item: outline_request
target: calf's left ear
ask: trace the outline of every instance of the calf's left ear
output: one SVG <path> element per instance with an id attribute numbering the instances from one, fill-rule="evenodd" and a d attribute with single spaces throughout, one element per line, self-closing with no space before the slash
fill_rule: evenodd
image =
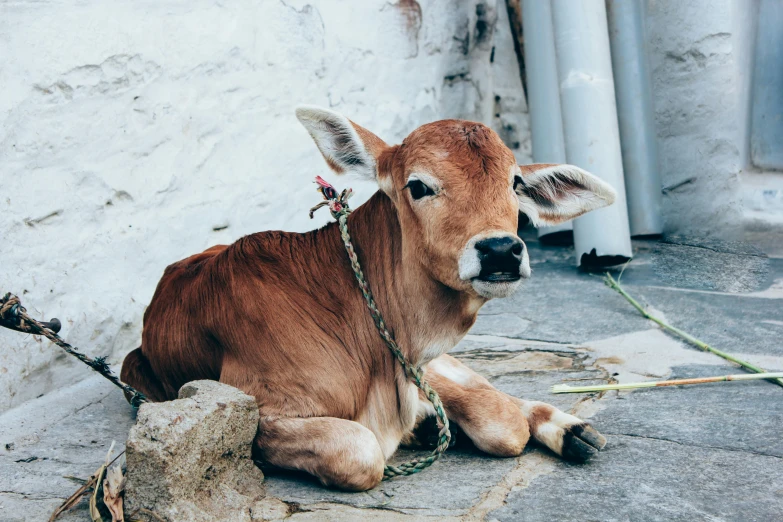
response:
<path id="1" fill-rule="evenodd" d="M 350 173 L 369 179 L 378 179 L 378 157 L 389 146 L 373 133 L 354 123 L 344 116 L 334 111 L 313 106 L 301 106 L 296 109 L 296 116 L 312 137 L 327 163 L 337 174 Z"/>
<path id="2" fill-rule="evenodd" d="M 572 219 L 590 211 L 610 205 L 616 200 L 616 192 L 608 183 L 576 166 L 564 164 L 534 164 L 519 167 L 520 171 L 514 176 L 514 190 L 518 197 L 520 210 L 528 216 L 534 225 L 553 225 Z"/>

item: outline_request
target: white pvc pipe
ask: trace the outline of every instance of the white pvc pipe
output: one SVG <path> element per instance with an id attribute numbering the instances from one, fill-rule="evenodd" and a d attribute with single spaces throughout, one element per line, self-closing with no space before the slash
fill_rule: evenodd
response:
<path id="1" fill-rule="evenodd" d="M 523 32 L 525 39 L 524 54 L 527 82 L 528 103 L 532 141 L 532 158 L 535 163 L 566 163 L 566 154 L 563 133 L 557 69 L 550 0 L 523 0 L 522 5 L 522 16 Z M 538 238 L 558 233 L 566 233 L 572 230 L 572 221 L 558 225 L 538 228 Z"/>
<path id="2" fill-rule="evenodd" d="M 596 175 L 613 186 L 617 192 L 616 202 L 611 206 L 591 212 L 574 221 L 574 235 L 577 265 L 587 267 L 604 266 L 622 263 L 632 256 L 620 143 L 605 5 L 603 0 L 552 0 L 552 9 L 564 135 L 568 162 L 576 165 Z"/>
<path id="3" fill-rule="evenodd" d="M 606 1 L 617 107 L 631 236 L 661 235 L 663 228 L 661 212 L 662 199 L 656 135 L 654 129 L 654 114 L 645 49 L 642 0 L 610 0 Z"/>

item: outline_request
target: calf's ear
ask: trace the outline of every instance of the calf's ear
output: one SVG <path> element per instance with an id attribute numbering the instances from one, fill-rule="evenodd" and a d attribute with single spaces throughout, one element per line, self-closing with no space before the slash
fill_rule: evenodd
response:
<path id="1" fill-rule="evenodd" d="M 329 166 L 338 174 L 347 173 L 355 174 L 367 179 L 378 179 L 378 159 L 380 155 L 388 146 L 384 141 L 371 132 L 352 122 L 344 116 L 334 111 L 313 106 L 301 106 L 296 109 L 296 116 L 312 137 Z"/>
<path id="2" fill-rule="evenodd" d="M 528 216 L 534 225 L 553 225 L 572 219 L 590 211 L 610 205 L 616 200 L 616 191 L 606 182 L 576 166 L 564 164 L 536 164 L 519 166 L 519 170 L 514 177 L 514 190 L 518 197 L 520 210 Z"/>

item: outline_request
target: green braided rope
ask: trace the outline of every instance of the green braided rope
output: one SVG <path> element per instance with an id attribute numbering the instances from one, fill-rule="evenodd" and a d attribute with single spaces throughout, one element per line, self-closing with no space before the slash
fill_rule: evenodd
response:
<path id="1" fill-rule="evenodd" d="M 356 278 L 378 331 L 388 347 L 405 371 L 408 377 L 418 388 L 422 390 L 435 409 L 436 414 L 442 425 L 439 435 L 438 445 L 432 453 L 426 457 L 399 464 L 397 466 L 387 465 L 384 470 L 384 480 L 403 475 L 409 475 L 417 473 L 433 464 L 447 450 L 450 440 L 449 422 L 438 394 L 426 381 L 422 369 L 409 363 L 388 330 L 366 281 L 348 231 L 347 224 L 347 217 L 350 211 L 345 205 L 343 210 L 336 215 L 345 247 L 347 252 Z"/>
<path id="2" fill-rule="evenodd" d="M 342 238 L 354 273 L 378 332 L 405 372 L 409 380 L 422 390 L 431 403 L 442 426 L 436 448 L 429 456 L 396 465 L 387 465 L 384 470 L 384 481 L 398 476 L 415 474 L 428 467 L 438 460 L 448 447 L 451 439 L 449 428 L 449 422 L 438 394 L 426 381 L 422 369 L 409 363 L 398 346 L 393 336 L 388 330 L 364 276 L 347 227 L 347 218 L 351 210 L 346 202 L 352 195 L 351 189 L 343 190 L 338 196 L 335 189 L 320 178 L 315 179 L 325 200 L 309 210 L 311 219 L 315 211 L 324 206 L 328 206 L 333 217 L 337 220 Z"/>

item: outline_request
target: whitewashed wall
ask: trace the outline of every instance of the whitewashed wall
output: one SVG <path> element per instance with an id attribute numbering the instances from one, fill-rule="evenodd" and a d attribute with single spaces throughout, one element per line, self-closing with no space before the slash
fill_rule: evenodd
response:
<path id="1" fill-rule="evenodd" d="M 37 318 L 60 317 L 66 339 L 95 355 L 108 355 L 114 364 L 139 343 L 142 314 L 166 265 L 193 253 L 261 229 L 306 230 L 326 222 L 327 212 L 310 221 L 306 210 L 319 200 L 311 178 L 329 173 L 314 145 L 292 113 L 298 103 L 318 104 L 338 110 L 393 143 L 422 123 L 446 117 L 468 118 L 501 124 L 524 160 L 528 140 L 521 92 L 506 94 L 519 80 L 502 0 L 498 12 L 496 1 L 386 0 L 250 0 L 227 2 L 212 0 L 100 0 L 39 2 L 30 0 L 0 4 L 0 290 L 17 292 Z M 0 411 L 87 375 L 87 371 L 47 342 L 4 330 L 0 332 Z M 498 67 L 492 62 L 498 16 L 504 16 L 504 49 L 495 53 L 513 68 Z M 339 181 L 341 186 L 352 185 L 361 200 L 370 196 L 374 187 L 351 180 Z M 495 76 L 503 93 L 494 95 Z"/>
<path id="2" fill-rule="evenodd" d="M 662 183 L 665 191 L 663 212 L 667 233 L 705 235 L 750 241 L 772 255 L 783 256 L 783 172 L 759 169 L 752 165 L 749 157 L 751 102 L 759 7 L 759 0 L 646 0 L 646 21 L 659 147 Z"/>

